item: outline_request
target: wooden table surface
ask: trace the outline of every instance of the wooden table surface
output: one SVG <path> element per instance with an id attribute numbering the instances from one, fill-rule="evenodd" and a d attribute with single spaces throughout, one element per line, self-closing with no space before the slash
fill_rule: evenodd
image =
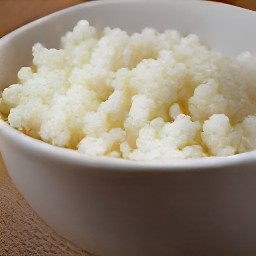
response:
<path id="1" fill-rule="evenodd" d="M 91 255 L 58 235 L 40 219 L 19 193 L 9 177 L 0 155 L 0 256 L 9 256 L 36 255 L 43 256 L 60 255 L 58 256 L 73 255 L 88 256 Z M 86 1 L 78 0 L 5 0 L 0 0 L 0 37 L 20 26 L 28 22 L 52 12 L 68 6 L 80 3 Z M 224 2 L 256 10 L 256 0 L 227 0 L 218 2 Z"/>

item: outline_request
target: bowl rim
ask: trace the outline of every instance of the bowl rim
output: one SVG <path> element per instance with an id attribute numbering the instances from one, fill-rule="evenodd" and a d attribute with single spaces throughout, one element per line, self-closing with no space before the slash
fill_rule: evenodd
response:
<path id="1" fill-rule="evenodd" d="M 183 160 L 185 159 L 172 159 L 169 161 L 135 161 L 117 158 L 101 156 L 94 157 L 88 156 L 76 150 L 58 147 L 47 143 L 24 134 L 0 119 L 0 135 L 4 137 L 8 143 L 14 144 L 17 149 L 36 157 L 40 157 L 42 160 L 57 161 L 74 166 L 90 167 L 97 171 L 102 170 L 124 172 L 156 172 L 175 172 L 202 171 L 214 169 L 220 169 L 226 167 L 234 167 L 246 162 L 248 164 L 256 161 L 256 150 L 235 155 L 222 157 L 216 157 L 218 156 Z"/>
<path id="2" fill-rule="evenodd" d="M 4 137 L 18 148 L 30 153 L 30 154 L 39 156 L 45 159 L 58 161 L 71 164 L 75 166 L 90 167 L 96 170 L 130 172 L 134 172 L 138 173 L 143 172 L 158 172 L 195 171 L 205 171 L 205 169 L 220 169 L 226 167 L 233 167 L 245 162 L 249 163 L 255 161 L 256 161 L 256 150 L 254 151 L 242 153 L 236 155 L 223 157 L 210 157 L 182 160 L 172 159 L 169 161 L 135 161 L 109 157 L 93 157 L 80 153 L 79 151 L 70 149 L 57 147 L 24 134 L 12 127 L 3 120 L 0 119 L 0 135 Z M 74 11 L 83 5 L 90 6 L 105 5 L 131 3 L 152 3 L 181 4 L 188 4 L 188 2 L 200 2 L 200 4 L 211 5 L 222 5 L 226 8 L 239 10 L 243 12 L 252 13 L 255 15 L 254 11 L 231 5 L 213 1 L 193 0 L 190 1 L 186 0 L 134 0 L 99 0 L 97 1 L 87 2 L 75 5 L 58 11 L 33 21 L 19 28 L 0 38 L 0 43 L 3 44 L 7 42 L 17 35 L 30 28 L 36 26 L 41 23 L 47 22 L 48 19 L 70 11 Z"/>
<path id="3" fill-rule="evenodd" d="M 250 13 L 251 14 L 255 14 L 255 11 L 238 6 L 233 5 L 226 3 L 213 0 L 208 1 L 206 0 L 97 0 L 93 1 L 85 2 L 73 5 L 54 12 L 46 15 L 42 17 L 29 22 L 22 26 L 13 30 L 2 37 L 1 36 L 0 41 L 1 43 L 12 38 L 13 37 L 17 34 L 22 32 L 22 31 L 27 29 L 30 27 L 36 26 L 39 23 L 47 22 L 47 20 L 55 16 L 78 9 L 82 6 L 88 6 L 86 7 L 101 5 L 107 5 L 116 4 L 120 5 L 128 3 L 142 3 L 173 4 L 173 3 L 178 4 L 187 4 L 193 2 L 200 2 L 200 6 L 202 4 L 207 5 L 218 6 L 222 5 L 222 7 L 230 9 L 237 10 L 244 12 Z"/>

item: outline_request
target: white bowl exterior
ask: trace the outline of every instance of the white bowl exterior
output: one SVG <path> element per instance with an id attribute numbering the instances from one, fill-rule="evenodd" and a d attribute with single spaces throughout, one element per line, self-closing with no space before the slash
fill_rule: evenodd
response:
<path id="1" fill-rule="evenodd" d="M 224 160 L 201 160 L 203 164 L 192 165 L 190 170 L 188 164 L 174 166 L 169 168 L 150 168 L 141 166 L 137 168 L 126 162 L 118 163 L 112 170 L 108 160 L 105 169 L 102 160 L 88 160 L 88 164 L 78 156 L 63 149 L 57 149 L 21 134 L 0 121 L 0 145 L 2 154 L 10 175 L 23 195 L 42 218 L 60 234 L 93 253 L 104 256 L 157 255 L 165 256 L 180 255 L 256 255 L 256 221 L 255 190 L 256 177 L 254 152 Z M 60 37 L 80 19 L 86 19 L 99 28 L 106 26 L 120 27 L 130 32 L 138 31 L 144 27 L 151 26 L 159 30 L 176 29 L 185 34 L 195 33 L 201 36 L 210 46 L 227 54 L 234 55 L 246 50 L 256 52 L 256 36 L 255 32 L 256 17 L 255 13 L 238 8 L 212 3 L 197 1 L 124 1 L 99 1 L 74 7 L 49 16 L 26 26 L 0 40 L 0 72 L 5 75 L 0 77 L 0 85 L 2 89 L 8 84 L 15 82 L 16 73 L 21 66 L 31 64 L 31 48 L 34 43 L 40 41 L 48 47 L 57 47 Z"/>
<path id="2" fill-rule="evenodd" d="M 255 239 L 256 235 L 256 227 L 255 182 L 256 178 L 255 165 L 252 161 L 240 162 L 236 166 L 217 167 L 211 166 L 207 169 L 190 170 L 185 167 L 177 171 L 172 171 L 156 169 L 149 172 L 146 168 L 135 172 L 120 169 L 112 170 L 108 168 L 104 169 L 93 166 L 87 167 L 79 162 L 66 161 L 60 158 L 50 157 L 51 151 L 51 146 L 45 144 L 42 150 L 27 146 L 32 139 L 25 136 L 17 143 L 18 131 L 12 130 L 12 136 L 7 136 L 5 131 L 0 133 L 2 153 L 8 168 L 10 175 L 26 199 L 44 220 L 60 234 L 93 253 L 104 256 L 157 255 L 165 256 L 174 255 L 241 255 L 245 252 L 252 256 L 256 251 Z M 49 154 L 45 153 L 49 149 Z"/>

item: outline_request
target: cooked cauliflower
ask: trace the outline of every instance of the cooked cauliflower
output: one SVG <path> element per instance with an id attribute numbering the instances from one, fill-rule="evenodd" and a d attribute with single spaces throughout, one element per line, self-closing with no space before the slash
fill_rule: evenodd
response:
<path id="1" fill-rule="evenodd" d="M 172 158 L 182 159 L 199 157 L 203 156 L 202 148 L 196 141 L 196 134 L 201 130 L 201 125 L 199 121 L 192 122 L 190 117 L 185 115 L 181 114 L 172 123 L 164 122 L 162 118 L 158 118 L 153 120 L 148 124 L 146 125 L 140 130 L 138 138 L 136 142 L 137 149 L 132 152 L 129 157 L 130 159 L 139 160 L 168 160 Z"/>
<path id="2" fill-rule="evenodd" d="M 210 117 L 210 119 L 204 122 L 202 134 L 201 133 L 202 140 L 206 145 L 211 154 L 218 156 L 226 156 L 233 155 L 237 153 L 241 138 L 241 132 L 239 127 L 232 127 L 229 121 L 229 118 L 223 114 L 215 114 Z"/>
<path id="3" fill-rule="evenodd" d="M 169 161 L 173 159 L 188 159 L 213 156 L 228 156 L 256 149 L 256 57 L 247 51 L 234 58 L 228 57 L 203 45 L 197 35 L 192 34 L 182 37 L 176 30 L 166 30 L 162 34 L 151 28 L 145 28 L 141 32 L 130 35 L 120 29 L 107 27 L 102 31 L 98 31 L 83 19 L 61 39 L 61 49 L 47 49 L 39 43 L 35 44 L 32 50 L 33 56 L 33 67 L 22 67 L 18 73 L 18 83 L 11 85 L 3 91 L 0 100 L 0 116 L 7 119 L 10 125 L 34 137 L 56 146 L 74 149 L 88 156 L 106 156 L 139 161 Z"/>

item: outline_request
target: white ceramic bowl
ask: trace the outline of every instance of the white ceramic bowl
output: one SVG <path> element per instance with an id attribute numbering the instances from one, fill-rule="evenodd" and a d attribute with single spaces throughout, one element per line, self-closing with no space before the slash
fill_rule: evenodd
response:
<path id="1" fill-rule="evenodd" d="M 149 165 L 113 159 L 91 159 L 70 150 L 58 148 L 23 135 L 0 120 L 0 145 L 2 154 L 10 175 L 22 194 L 39 215 L 60 234 L 91 252 L 101 256 L 123 256 L 158 255 L 165 256 L 188 255 L 256 255 L 256 151 L 231 157 L 192 160 L 179 162 L 175 161 L 163 166 Z M 202 37 L 210 46 L 227 54 L 237 54 L 245 50 L 256 52 L 256 16 L 255 12 L 212 2 L 198 1 L 165 1 L 124 0 L 120 1 L 100 1 L 83 4 L 61 11 L 29 24 L 8 35 L 0 40 L 0 86 L 2 91 L 7 84 L 15 83 L 17 71 L 20 67 L 31 63 L 31 46 L 38 41 L 49 47 L 57 47 L 60 36 L 73 27 L 78 20 L 86 19 L 99 28 L 106 26 L 120 27 L 130 32 L 138 31 L 145 27 L 151 26 L 159 30 L 176 29 L 184 34 L 195 33 Z"/>

